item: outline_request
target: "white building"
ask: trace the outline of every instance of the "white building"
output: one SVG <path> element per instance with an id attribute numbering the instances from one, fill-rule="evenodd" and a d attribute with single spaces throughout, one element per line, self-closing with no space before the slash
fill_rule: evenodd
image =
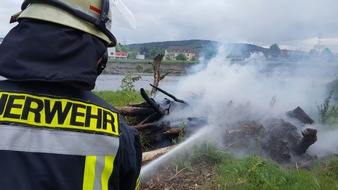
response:
<path id="1" fill-rule="evenodd" d="M 145 55 L 139 53 L 136 55 L 136 59 L 143 60 L 145 59 Z"/>
<path id="2" fill-rule="evenodd" d="M 114 47 L 110 47 L 107 49 L 108 53 L 108 57 L 111 58 L 115 58 L 116 48 Z"/>

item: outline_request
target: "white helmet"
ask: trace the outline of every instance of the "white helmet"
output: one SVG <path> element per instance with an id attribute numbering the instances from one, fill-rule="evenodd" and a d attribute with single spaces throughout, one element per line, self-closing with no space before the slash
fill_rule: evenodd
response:
<path id="1" fill-rule="evenodd" d="M 116 40 L 115 36 L 111 32 L 111 25 L 112 21 L 110 1 L 113 3 L 111 0 L 25 0 L 23 3 L 21 8 L 23 11 L 11 18 L 11 22 L 21 18 L 30 18 L 43 20 L 60 24 L 74 28 L 91 34 L 107 42 L 108 46 L 112 47 L 116 45 Z"/>

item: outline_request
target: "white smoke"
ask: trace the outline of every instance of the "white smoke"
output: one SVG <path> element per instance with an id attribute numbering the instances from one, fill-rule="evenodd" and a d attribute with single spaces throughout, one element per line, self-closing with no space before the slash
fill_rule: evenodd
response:
<path id="1" fill-rule="evenodd" d="M 325 84 L 333 80 L 333 76 L 328 76 L 327 71 L 332 71 L 330 67 L 324 66 L 324 63 L 311 63 L 303 62 L 279 64 L 278 66 L 274 66 L 275 63 L 267 63 L 263 54 L 253 54 L 242 63 L 235 63 L 227 58 L 227 52 L 225 47 L 220 47 L 217 56 L 205 63 L 200 63 L 189 72 L 190 74 L 184 77 L 174 86 L 164 88 L 179 98 L 188 102 L 188 106 L 180 108 L 182 110 L 171 112 L 167 119 L 177 120 L 179 118 L 193 117 L 206 119 L 207 123 L 211 130 L 220 129 L 224 130 L 231 123 L 248 119 L 254 119 L 274 117 L 279 117 L 299 106 L 316 122 L 318 118 L 318 105 L 324 102 L 326 94 Z M 331 137 L 332 134 L 318 134 L 318 140 L 313 150 L 321 148 L 321 142 L 326 141 L 326 137 Z M 219 142 L 220 140 L 213 137 L 204 136 L 205 140 L 212 138 Z M 338 145 L 338 140 L 332 140 L 333 146 Z"/>
<path id="2" fill-rule="evenodd" d="M 325 126 L 317 125 L 318 134 L 317 135 L 318 141 L 311 146 L 310 147 L 307 152 L 312 155 L 314 155 L 318 157 L 323 157 L 331 155 L 335 155 L 338 154 L 338 137 L 337 139 L 338 131 L 338 126 L 329 126 L 331 127 Z"/>

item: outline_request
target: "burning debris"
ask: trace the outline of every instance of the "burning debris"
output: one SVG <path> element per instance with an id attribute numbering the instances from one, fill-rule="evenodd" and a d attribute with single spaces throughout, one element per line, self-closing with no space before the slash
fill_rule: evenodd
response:
<path id="1" fill-rule="evenodd" d="M 241 150 L 247 153 L 259 153 L 281 163 L 286 163 L 290 162 L 295 158 L 299 157 L 305 154 L 308 148 L 317 141 L 317 130 L 310 127 L 314 122 L 299 106 L 296 109 L 286 112 L 285 118 L 269 118 L 265 120 L 257 119 L 244 120 L 231 124 L 231 127 L 226 127 L 222 130 L 222 142 L 227 149 L 236 151 Z M 143 89 L 141 89 L 141 94 L 145 101 L 138 104 L 130 104 L 126 107 L 118 108 L 121 114 L 132 119 L 135 127 L 145 139 L 144 143 L 150 151 L 171 146 L 190 137 L 196 131 L 207 123 L 207 118 L 195 117 L 188 117 L 174 121 L 165 119 L 173 113 L 180 112 L 185 106 L 189 106 L 187 102 L 179 99 L 167 92 L 159 88 L 152 85 L 157 91 L 161 92 L 172 99 L 165 98 L 164 102 L 158 103 L 154 99 L 149 97 Z M 287 120 L 291 121 L 296 120 L 300 126 L 291 123 Z M 156 150 L 154 155 L 157 155 Z"/>

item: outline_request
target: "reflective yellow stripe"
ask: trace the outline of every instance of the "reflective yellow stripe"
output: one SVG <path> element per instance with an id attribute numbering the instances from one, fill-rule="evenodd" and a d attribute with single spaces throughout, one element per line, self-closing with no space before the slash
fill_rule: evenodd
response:
<path id="1" fill-rule="evenodd" d="M 108 190 L 108 182 L 111 175 L 113 171 L 115 157 L 113 156 L 105 156 L 104 162 L 105 166 L 103 171 L 101 177 L 102 190 Z"/>
<path id="2" fill-rule="evenodd" d="M 84 175 L 83 184 L 83 190 L 92 190 L 94 189 L 95 173 L 96 160 L 96 156 L 86 156 L 85 165 Z"/>
<path id="3" fill-rule="evenodd" d="M 81 190 L 108 190 L 108 186 L 109 180 L 113 171 L 114 166 L 115 156 L 103 156 L 105 157 L 97 156 L 86 156 L 84 175 L 83 184 L 83 189 Z"/>
<path id="4" fill-rule="evenodd" d="M 140 184 L 141 178 L 140 180 L 140 175 L 139 175 L 136 182 L 136 186 L 135 190 L 139 190 Z"/>

